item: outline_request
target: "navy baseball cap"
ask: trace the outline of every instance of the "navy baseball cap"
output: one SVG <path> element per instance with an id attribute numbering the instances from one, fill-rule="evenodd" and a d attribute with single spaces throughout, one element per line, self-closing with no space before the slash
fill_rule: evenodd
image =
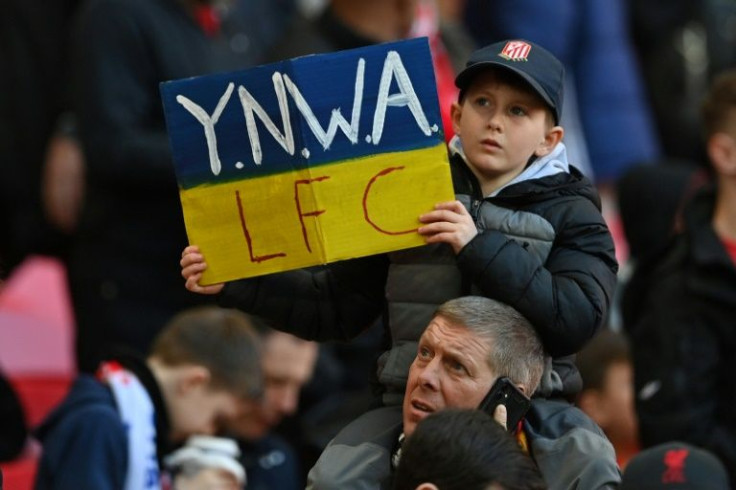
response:
<path id="1" fill-rule="evenodd" d="M 501 67 L 510 70 L 523 78 L 542 98 L 550 107 L 554 113 L 555 124 L 559 124 L 563 101 L 564 67 L 560 61 L 551 53 L 537 44 L 524 40 L 506 40 L 478 49 L 472 53 L 463 70 L 456 76 L 455 85 L 462 90 L 466 89 L 474 77 L 480 72 L 491 67 Z"/>

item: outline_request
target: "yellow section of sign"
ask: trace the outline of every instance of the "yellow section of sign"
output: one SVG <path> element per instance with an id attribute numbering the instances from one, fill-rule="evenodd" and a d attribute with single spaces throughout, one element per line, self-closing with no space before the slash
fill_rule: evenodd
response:
<path id="1" fill-rule="evenodd" d="M 454 199 L 445 144 L 440 144 L 426 149 L 377 155 L 313 168 L 212 186 L 200 186 L 180 192 L 189 241 L 199 246 L 209 266 L 200 284 L 209 284 L 310 266 L 346 259 L 423 245 L 425 240 L 415 231 L 419 225 L 418 216 L 432 209 L 435 203 Z"/>

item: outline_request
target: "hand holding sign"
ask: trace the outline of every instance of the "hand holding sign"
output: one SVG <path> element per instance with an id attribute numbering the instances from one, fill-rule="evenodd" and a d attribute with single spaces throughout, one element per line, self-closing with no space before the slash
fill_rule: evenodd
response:
<path id="1" fill-rule="evenodd" d="M 217 294 L 223 289 L 224 283 L 217 283 L 202 287 L 199 283 L 203 273 L 206 269 L 207 265 L 204 260 L 204 256 L 200 252 L 199 248 L 195 245 L 190 245 L 184 249 L 180 263 L 182 270 L 181 274 L 185 281 L 185 287 L 189 290 L 196 293 L 212 295 Z"/>
<path id="2" fill-rule="evenodd" d="M 423 245 L 422 237 L 417 233 L 419 215 L 432 209 L 436 202 L 452 200 L 453 195 L 430 54 L 427 39 L 417 39 L 322 55 L 308 56 L 240 72 L 162 83 L 162 91 L 188 237 L 207 257 L 206 265 L 198 249 L 182 256 L 182 272 L 191 291 L 211 292 L 200 285 L 254 276 Z"/>
<path id="3" fill-rule="evenodd" d="M 426 243 L 447 243 L 452 246 L 454 253 L 458 254 L 478 233 L 476 226 L 472 218 L 462 203 L 456 200 L 448 202 L 439 203 L 435 206 L 435 210 L 420 216 L 419 221 L 427 224 L 419 228 L 418 233 L 425 237 Z"/>

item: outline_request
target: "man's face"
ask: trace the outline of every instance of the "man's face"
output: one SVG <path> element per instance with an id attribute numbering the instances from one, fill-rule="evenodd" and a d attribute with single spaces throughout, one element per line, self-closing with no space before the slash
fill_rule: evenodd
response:
<path id="1" fill-rule="evenodd" d="M 613 364 L 609 367 L 605 377 L 605 386 L 600 400 L 601 411 L 600 420 L 596 421 L 607 434 L 612 433 L 609 437 L 617 443 L 631 443 L 636 442 L 638 426 L 635 409 L 634 396 L 633 367 L 629 362 L 619 362 Z"/>
<path id="2" fill-rule="evenodd" d="M 262 369 L 264 377 L 264 392 L 262 401 L 235 422 L 231 428 L 241 437 L 252 440 L 263 437 L 266 433 L 281 422 L 284 417 L 295 413 L 298 406 L 300 390 L 311 378 L 317 355 L 317 344 L 308 342 L 282 332 L 274 332 L 265 339 L 262 360 Z"/>
<path id="3" fill-rule="evenodd" d="M 492 385 L 496 378 L 488 363 L 490 351 L 487 341 L 463 326 L 453 324 L 440 316 L 435 316 L 419 340 L 417 356 L 411 366 L 404 399 L 403 410 L 404 433 L 408 436 L 412 433 L 417 423 L 431 413 L 447 408 L 473 408 L 477 407 Z"/>

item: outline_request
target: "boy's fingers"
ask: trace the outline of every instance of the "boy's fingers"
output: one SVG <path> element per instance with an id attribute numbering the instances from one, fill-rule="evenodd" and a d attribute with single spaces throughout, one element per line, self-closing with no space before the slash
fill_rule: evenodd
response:
<path id="1" fill-rule="evenodd" d="M 185 248 L 182 253 L 182 257 L 183 257 L 188 254 L 193 253 L 199 253 L 199 249 L 198 246 L 194 245 L 190 245 L 186 247 Z"/>
<path id="2" fill-rule="evenodd" d="M 416 229 L 418 233 L 423 235 L 426 234 L 434 234 L 444 232 L 450 232 L 455 231 L 455 227 L 451 224 L 447 222 L 434 222 Z"/>
<path id="3" fill-rule="evenodd" d="M 183 268 L 182 269 L 181 274 L 183 278 L 187 279 L 193 275 L 198 273 L 201 277 L 201 273 L 208 267 L 205 263 L 201 262 L 202 263 L 197 263 L 189 265 Z"/>
<path id="4" fill-rule="evenodd" d="M 190 274 L 187 278 L 186 276 L 185 288 L 193 292 L 199 292 L 198 290 L 202 288 L 198 283 L 201 278 L 201 273 Z"/>
<path id="5" fill-rule="evenodd" d="M 224 283 L 218 283 L 210 285 L 204 286 L 199 286 L 199 281 L 201 280 L 202 274 L 201 272 L 193 273 L 193 274 L 186 278 L 185 285 L 186 289 L 192 292 L 203 294 L 207 294 L 211 295 L 218 294 L 224 287 Z"/>
<path id="6" fill-rule="evenodd" d="M 180 267 L 186 267 L 196 263 L 203 263 L 203 255 L 196 253 L 191 253 L 182 257 L 180 261 Z"/>
<path id="7" fill-rule="evenodd" d="M 424 214 L 419 217 L 420 222 L 440 222 L 438 221 L 456 222 L 460 219 L 459 214 L 450 210 L 437 210 Z"/>

